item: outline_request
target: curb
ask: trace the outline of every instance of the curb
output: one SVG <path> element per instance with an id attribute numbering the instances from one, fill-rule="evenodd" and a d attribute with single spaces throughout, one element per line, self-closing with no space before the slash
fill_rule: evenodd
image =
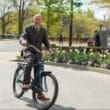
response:
<path id="1" fill-rule="evenodd" d="M 92 67 L 88 66 L 85 66 L 73 64 L 62 63 L 50 62 L 45 62 L 46 65 L 51 65 L 63 67 L 68 68 L 76 69 L 80 70 L 78 69 L 82 70 L 93 71 L 94 72 L 101 73 L 105 74 L 110 75 L 110 70 L 99 68 Z"/>

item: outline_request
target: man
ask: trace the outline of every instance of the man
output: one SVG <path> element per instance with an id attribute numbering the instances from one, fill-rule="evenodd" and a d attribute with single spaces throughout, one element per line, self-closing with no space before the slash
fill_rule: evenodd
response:
<path id="1" fill-rule="evenodd" d="M 47 33 L 45 29 L 41 26 L 42 20 L 42 16 L 39 14 L 38 14 L 34 16 L 34 24 L 32 24 L 26 27 L 24 32 L 21 34 L 20 39 L 20 44 L 23 46 L 32 45 L 39 49 L 40 51 L 41 49 L 42 43 L 44 43 L 44 44 L 49 51 L 50 51 L 50 47 L 49 42 L 47 38 Z M 23 90 L 25 90 L 29 88 L 30 80 L 31 72 L 33 65 L 34 67 L 34 76 L 36 77 L 37 74 L 37 81 L 38 79 L 37 84 L 38 84 L 39 81 L 39 84 L 40 85 L 35 85 L 40 87 L 41 86 L 40 83 L 41 85 L 40 78 L 40 70 L 44 68 L 43 62 L 42 60 L 42 56 L 41 54 L 37 54 L 37 58 L 34 56 L 35 54 L 33 50 L 32 49 L 30 50 L 32 54 L 31 57 L 26 57 L 28 63 L 25 70 L 23 85 Z M 47 98 L 40 92 L 38 95 L 38 99 L 49 99 Z M 38 63 L 37 67 L 34 65 L 37 61 Z"/>

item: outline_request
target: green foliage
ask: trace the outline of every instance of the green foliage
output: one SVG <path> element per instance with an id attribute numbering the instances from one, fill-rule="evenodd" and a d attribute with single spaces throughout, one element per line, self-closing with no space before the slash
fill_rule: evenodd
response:
<path id="1" fill-rule="evenodd" d="M 110 6 L 110 0 L 91 0 L 91 3 L 99 5 L 101 8 L 108 8 L 109 10 Z"/>
<path id="2" fill-rule="evenodd" d="M 76 34 L 78 37 L 83 33 L 88 36 L 92 36 L 94 32 L 94 30 L 100 28 L 98 26 L 98 22 L 97 21 L 92 15 L 90 16 L 89 12 L 85 13 L 75 13 L 74 19 L 73 22 L 74 20 L 75 30 Z"/>
<path id="3" fill-rule="evenodd" d="M 105 4 L 110 4 L 110 0 L 92 0 L 93 4 L 94 3 L 100 4 L 99 3 L 104 5 Z"/>
<path id="4" fill-rule="evenodd" d="M 27 8 L 26 9 L 25 11 L 27 12 L 28 18 L 24 19 L 24 23 L 23 25 L 24 27 L 29 24 L 33 22 L 33 18 L 34 14 L 39 13 L 41 13 L 43 16 L 44 17 L 43 21 L 43 25 L 46 29 L 47 25 L 47 20 L 49 23 L 49 31 L 51 36 L 57 36 L 61 33 L 61 29 L 62 27 L 60 23 L 61 19 L 64 18 L 68 19 L 69 21 L 70 9 L 70 2 L 67 1 L 69 0 L 38 0 L 34 0 L 34 2 L 36 1 L 37 5 L 37 9 L 35 6 L 33 8 L 32 6 Z M 81 36 L 83 34 L 87 36 L 93 36 L 94 30 L 99 28 L 99 22 L 98 20 L 94 18 L 94 13 L 90 10 L 86 11 L 88 12 L 81 12 L 79 13 L 78 11 L 74 12 L 73 13 L 73 31 L 74 36 Z M 15 10 L 13 10 L 13 16 L 9 17 L 15 19 L 8 25 L 7 25 L 6 29 L 6 33 L 10 33 L 18 34 L 18 12 L 15 12 Z M 64 26 L 64 28 L 63 33 L 65 37 L 68 37 L 69 35 L 69 25 L 70 24 Z M 47 16 L 48 11 L 49 13 L 49 17 Z M 1 29 L 0 27 L 0 31 L 1 33 Z"/>
<path id="5" fill-rule="evenodd" d="M 57 35 L 58 37 L 58 33 L 59 34 L 61 30 L 61 26 L 57 23 L 50 26 L 50 31 L 51 35 L 56 37 Z"/>
<path id="6" fill-rule="evenodd" d="M 106 64 L 110 63 L 110 54 L 108 53 L 93 52 L 93 51 L 86 52 L 77 50 L 71 51 L 61 51 L 55 50 L 57 51 L 54 51 L 52 55 L 48 56 L 46 56 L 43 58 L 47 61 L 54 61 L 55 58 L 62 58 L 63 60 L 64 57 L 68 58 L 73 61 L 84 62 L 92 61 L 96 61 L 101 65 L 102 64 Z"/>
<path id="7" fill-rule="evenodd" d="M 24 62 L 26 60 L 24 58 L 20 56 L 16 56 L 16 59 L 13 61 L 22 62 L 20 61 Z"/>

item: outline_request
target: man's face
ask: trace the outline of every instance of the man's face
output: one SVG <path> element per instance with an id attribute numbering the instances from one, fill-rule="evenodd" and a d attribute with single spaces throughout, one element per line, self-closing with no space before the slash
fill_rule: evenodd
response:
<path id="1" fill-rule="evenodd" d="M 40 25 L 42 21 L 42 16 L 35 16 L 34 21 L 36 25 Z"/>

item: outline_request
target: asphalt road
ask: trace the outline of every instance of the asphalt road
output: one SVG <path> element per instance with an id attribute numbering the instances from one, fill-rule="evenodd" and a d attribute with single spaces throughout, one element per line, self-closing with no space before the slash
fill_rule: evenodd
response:
<path id="1" fill-rule="evenodd" d="M 21 47 L 18 42 L 19 41 L 14 40 L 16 41 L 10 41 L 12 40 L 8 41 L 0 41 L 0 52 L 15 52 L 21 49 L 19 48 Z"/>
<path id="2" fill-rule="evenodd" d="M 110 76 L 93 72 L 88 71 L 76 70 L 71 69 L 67 68 L 52 66 L 46 66 L 46 70 L 51 70 L 56 76 L 58 80 L 59 84 L 59 95 L 57 100 L 56 103 L 51 110 L 72 110 L 89 109 L 87 110 L 94 109 L 92 110 L 99 109 L 110 109 Z M 31 91 L 27 92 L 21 99 L 18 99 L 13 96 L 12 88 L 12 84 L 14 72 L 16 68 L 16 63 L 8 62 L 4 61 L 6 62 L 0 62 L 0 104 L 0 109 L 30 109 L 30 110 L 35 108 L 33 104 L 31 93 Z"/>
<path id="3" fill-rule="evenodd" d="M 90 109 L 95 110 L 97 109 L 102 110 L 100 109 L 106 110 L 110 110 L 110 75 L 107 75 L 89 71 L 80 70 L 68 68 L 61 67 L 51 66 L 46 65 L 46 70 L 51 70 L 56 77 L 57 77 L 59 84 L 59 95 L 57 100 L 55 104 L 50 110 L 92 110 Z M 16 68 L 16 63 L 8 61 L 12 58 L 13 55 L 13 58 L 16 54 L 15 50 L 11 52 L 10 51 L 10 53 L 6 51 L 4 52 L 0 51 L 0 109 L 9 109 L 13 110 L 18 109 L 30 109 L 28 110 L 36 109 L 34 105 L 32 100 L 32 96 L 31 91 L 28 92 L 24 94 L 24 96 L 20 99 L 18 99 L 13 96 L 12 85 L 13 78 L 14 72 Z M 6 46 L 7 48 L 7 44 L 5 44 Z M 7 58 L 4 57 L 8 56 L 7 57 Z M 11 46 L 12 47 L 13 43 Z M 10 50 L 11 51 L 11 47 Z"/>

